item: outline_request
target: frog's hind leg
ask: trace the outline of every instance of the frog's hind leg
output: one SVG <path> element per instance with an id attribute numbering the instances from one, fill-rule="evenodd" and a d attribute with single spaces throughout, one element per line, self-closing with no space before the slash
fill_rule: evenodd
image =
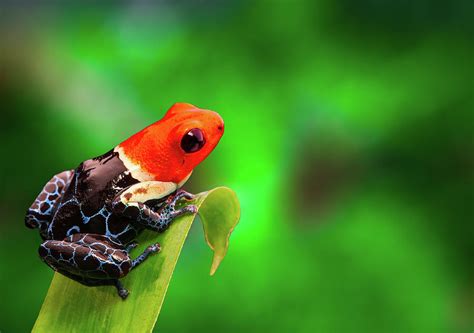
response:
<path id="1" fill-rule="evenodd" d="M 131 250 L 130 246 L 126 248 L 116 240 L 103 235 L 93 234 L 83 234 L 79 233 L 70 236 L 61 241 L 55 240 L 48 240 L 42 243 L 39 249 L 40 257 L 52 268 L 60 273 L 85 285 L 91 286 L 106 285 L 114 285 L 117 289 L 119 296 L 124 299 L 128 296 L 128 292 L 122 285 L 118 279 L 127 275 L 129 271 L 137 266 L 147 258 L 150 254 L 158 252 L 160 248 L 158 244 L 151 245 L 138 257 L 134 260 L 131 259 L 127 250 Z"/>
<path id="2" fill-rule="evenodd" d="M 91 286 L 106 285 L 116 285 L 119 295 L 123 298 L 127 297 L 128 293 L 118 281 L 118 279 L 126 276 L 132 268 L 132 261 L 123 245 L 113 239 L 103 235 L 93 234 L 83 234 L 79 233 L 70 236 L 61 241 L 55 240 L 47 240 L 40 245 L 39 254 L 43 261 L 56 271 L 85 285 Z"/>
<path id="3" fill-rule="evenodd" d="M 61 200 L 62 195 L 69 185 L 73 177 L 74 171 L 69 169 L 68 171 L 64 171 L 56 175 L 46 183 L 42 190 L 28 210 L 25 219 L 26 226 L 30 228 L 39 228 L 42 236 L 46 239 L 47 228 Z"/>

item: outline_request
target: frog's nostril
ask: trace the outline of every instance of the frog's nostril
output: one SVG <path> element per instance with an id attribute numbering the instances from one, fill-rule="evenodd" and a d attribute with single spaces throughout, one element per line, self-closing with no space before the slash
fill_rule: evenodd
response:
<path id="1" fill-rule="evenodd" d="M 218 125 L 217 129 L 220 131 L 224 130 L 223 129 L 223 126 L 222 125 Z"/>

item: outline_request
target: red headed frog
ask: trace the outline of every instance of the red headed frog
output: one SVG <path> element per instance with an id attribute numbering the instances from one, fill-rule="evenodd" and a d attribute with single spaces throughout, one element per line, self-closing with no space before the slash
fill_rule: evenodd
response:
<path id="1" fill-rule="evenodd" d="M 144 228 L 160 232 L 164 231 L 176 216 L 188 213 L 197 213 L 195 205 L 188 205 L 178 209 L 175 204 L 181 199 L 192 199 L 193 195 L 181 189 L 195 167 L 209 155 L 218 143 L 224 132 L 224 122 L 216 112 L 200 109 L 190 104 L 177 103 L 171 107 L 163 118 L 130 137 L 105 154 L 83 162 L 75 169 L 61 172 L 53 177 L 45 186 L 27 212 L 25 223 L 30 228 L 38 228 L 43 241 L 39 248 L 39 254 L 43 261 L 57 272 L 88 286 L 115 285 L 120 296 L 124 299 L 129 295 L 119 280 L 140 264 L 151 254 L 160 251 L 160 244 L 152 244 L 134 260 L 128 254 L 137 244 L 133 241 Z"/>

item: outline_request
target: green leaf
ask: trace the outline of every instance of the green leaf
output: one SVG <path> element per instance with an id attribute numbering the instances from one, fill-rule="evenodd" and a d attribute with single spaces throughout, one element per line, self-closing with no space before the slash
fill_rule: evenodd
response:
<path id="1" fill-rule="evenodd" d="M 147 261 L 121 280 L 130 293 L 125 301 L 118 296 L 115 287 L 111 286 L 95 287 L 86 287 L 55 272 L 52 282 L 32 332 L 81 332 L 100 331 L 123 332 L 151 332 L 159 315 L 170 280 L 186 238 L 194 219 L 196 215 L 185 215 L 175 219 L 167 231 L 160 234 L 146 230 L 137 238 L 140 245 L 131 256 L 136 256 L 152 243 L 159 242 L 162 248 L 161 252 L 150 257 Z M 212 276 L 226 254 L 230 235 L 237 224 L 240 216 L 240 206 L 234 191 L 224 187 L 219 187 L 209 191 L 198 194 L 193 201 L 198 206 L 200 218 L 203 224 L 206 241 L 214 252 L 214 256 L 211 268 Z"/>

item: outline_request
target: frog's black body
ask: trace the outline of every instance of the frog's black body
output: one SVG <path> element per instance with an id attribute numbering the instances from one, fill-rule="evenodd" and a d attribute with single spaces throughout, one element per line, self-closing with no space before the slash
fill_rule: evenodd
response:
<path id="1" fill-rule="evenodd" d="M 143 227 L 131 224 L 130 218 L 116 214 L 112 214 L 112 205 L 115 198 L 125 189 L 134 184 L 139 183 L 129 173 L 116 152 L 110 151 L 104 155 L 81 163 L 74 172 L 69 185 L 63 193 L 61 201 L 48 229 L 47 239 L 61 240 L 74 233 L 92 233 L 104 235 L 115 239 L 125 244 L 133 240 Z"/>
<path id="2" fill-rule="evenodd" d="M 128 294 L 118 280 L 143 261 L 149 254 L 160 251 L 159 244 L 150 245 L 140 256 L 133 260 L 129 257 L 129 252 L 136 244 L 132 242 L 140 231 L 146 228 L 162 232 L 169 224 L 173 218 L 187 212 L 195 212 L 195 206 L 187 206 L 175 211 L 175 204 L 181 197 L 190 198 L 189 194 L 183 191 L 167 196 L 156 202 L 137 203 L 133 206 L 127 206 L 120 201 L 119 195 L 132 185 L 139 183 L 130 173 L 121 160 L 118 153 L 112 150 L 102 156 L 82 162 L 75 170 L 65 171 L 53 177 L 45 186 L 27 213 L 25 223 L 29 228 L 38 228 L 44 241 L 39 248 L 40 257 L 53 269 L 69 277 L 86 285 L 98 285 L 111 284 L 116 285 L 121 297 L 125 298 Z"/>

